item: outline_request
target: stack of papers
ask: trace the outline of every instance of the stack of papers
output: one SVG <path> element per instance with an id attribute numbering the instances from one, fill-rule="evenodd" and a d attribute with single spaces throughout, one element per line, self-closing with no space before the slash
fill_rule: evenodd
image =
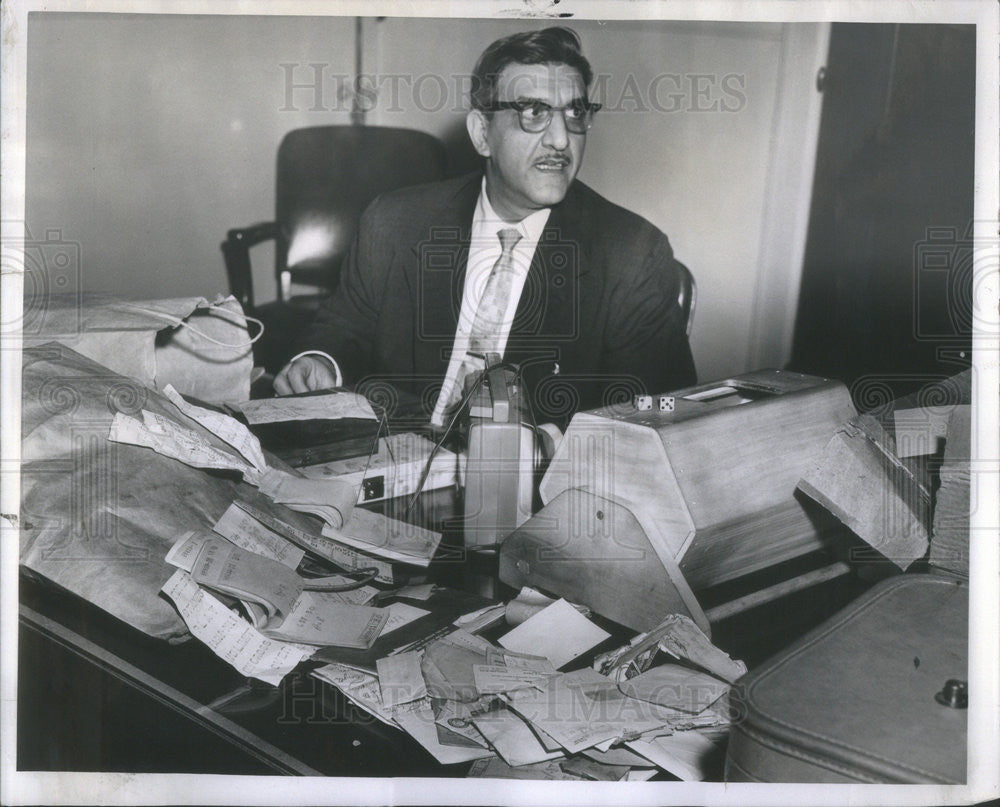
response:
<path id="1" fill-rule="evenodd" d="M 475 761 L 469 776 L 612 781 L 647 778 L 662 770 L 687 781 L 702 779 L 717 756 L 729 722 L 728 707 L 729 682 L 705 670 L 673 664 L 650 666 L 644 674 L 619 680 L 588 668 L 561 673 L 558 669 L 608 636 L 566 602 L 558 600 L 494 643 L 459 628 L 424 645 L 379 659 L 374 673 L 341 663 L 328 664 L 312 674 L 339 689 L 357 708 L 408 733 L 442 764 Z M 682 653 L 681 645 L 696 646 L 695 656 L 705 649 L 688 634 L 685 623 L 672 647 Z"/>
<path id="2" fill-rule="evenodd" d="M 279 561 L 246 550 L 218 536 L 202 532 L 192 532 L 182 537 L 167 555 L 167 561 L 189 575 L 192 582 L 208 590 L 235 598 L 240 602 L 252 625 L 268 638 L 311 645 L 368 648 L 374 643 L 390 618 L 387 609 L 344 602 L 338 593 L 306 590 L 307 580 Z"/>
<path id="3" fill-rule="evenodd" d="M 322 536 L 311 536 L 302 546 L 346 568 L 378 568 L 386 582 L 391 582 L 391 568 L 386 564 L 369 563 L 367 558 L 381 558 L 388 561 L 427 566 L 441 541 L 441 534 L 373 513 L 354 509 L 359 493 L 351 483 L 333 478 L 308 478 L 268 466 L 258 440 L 246 426 L 228 415 L 188 403 L 169 384 L 164 392 L 179 412 L 175 419 L 144 409 L 140 419 L 117 412 L 108 436 L 111 441 L 148 447 L 161 454 L 200 468 L 234 471 L 274 501 L 295 510 L 317 516 L 322 522 Z M 338 400 L 349 397 L 348 405 L 352 412 L 362 407 L 353 394 L 338 393 Z M 298 405 L 316 406 L 323 403 L 317 398 L 298 399 Z M 208 432 L 186 425 L 181 421 L 193 422 Z"/>

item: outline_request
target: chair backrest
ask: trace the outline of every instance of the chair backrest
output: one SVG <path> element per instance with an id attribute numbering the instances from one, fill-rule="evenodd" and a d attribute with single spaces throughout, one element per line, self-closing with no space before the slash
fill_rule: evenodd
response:
<path id="1" fill-rule="evenodd" d="M 686 324 L 686 334 L 690 336 L 692 328 L 697 296 L 697 287 L 693 275 L 688 268 L 679 262 L 676 262 L 682 271 L 680 273 L 680 287 L 678 293 L 678 304 L 684 316 Z"/>
<path id="2" fill-rule="evenodd" d="M 294 130 L 285 135 L 278 149 L 276 184 L 276 220 L 278 227 L 275 260 L 279 299 L 286 299 L 292 282 L 332 289 L 338 280 L 340 265 L 354 234 L 362 212 L 375 197 L 389 190 L 439 179 L 444 176 L 446 155 L 444 145 L 431 134 L 409 129 L 361 126 L 319 126 Z"/>

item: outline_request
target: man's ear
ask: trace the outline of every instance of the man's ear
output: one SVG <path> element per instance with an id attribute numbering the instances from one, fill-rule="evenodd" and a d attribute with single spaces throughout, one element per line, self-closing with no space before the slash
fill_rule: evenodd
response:
<path id="1" fill-rule="evenodd" d="M 479 155 L 485 157 L 489 157 L 491 152 L 487 140 L 488 120 L 486 114 L 482 111 L 473 109 L 467 115 L 466 120 L 467 130 L 473 146 Z"/>

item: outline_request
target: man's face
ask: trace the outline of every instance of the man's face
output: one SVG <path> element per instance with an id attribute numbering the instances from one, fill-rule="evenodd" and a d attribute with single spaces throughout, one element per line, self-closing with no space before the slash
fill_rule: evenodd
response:
<path id="1" fill-rule="evenodd" d="M 477 151 L 486 158 L 487 193 L 491 204 L 499 215 L 509 221 L 520 220 L 536 210 L 560 203 L 581 166 L 587 134 L 568 132 L 562 112 L 555 111 L 547 128 L 537 134 L 523 131 L 518 121 L 518 111 L 505 108 L 488 115 L 475 110 L 469 113 L 467 122 L 471 139 Z M 579 71 L 564 64 L 510 64 L 501 72 L 497 84 L 497 101 L 540 101 L 554 108 L 564 107 L 586 99 L 586 89 Z"/>

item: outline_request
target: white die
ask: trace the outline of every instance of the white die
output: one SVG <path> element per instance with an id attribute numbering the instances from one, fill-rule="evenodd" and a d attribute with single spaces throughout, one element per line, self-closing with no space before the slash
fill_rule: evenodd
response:
<path id="1" fill-rule="evenodd" d="M 640 411 L 647 411 L 652 409 L 652 396 L 648 395 L 637 395 L 635 398 L 635 408 Z"/>
<path id="2" fill-rule="evenodd" d="M 659 396 L 659 410 L 665 412 L 674 412 L 675 398 L 672 396 Z"/>

